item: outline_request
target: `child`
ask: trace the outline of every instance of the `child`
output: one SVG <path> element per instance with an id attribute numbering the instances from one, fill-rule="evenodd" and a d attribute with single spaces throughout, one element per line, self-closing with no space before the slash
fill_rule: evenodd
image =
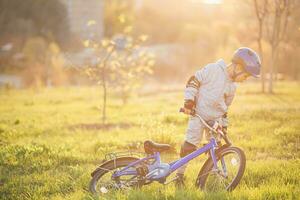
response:
<path id="1" fill-rule="evenodd" d="M 210 63 L 203 68 L 196 72 L 194 76 L 190 77 L 187 83 L 184 95 L 184 102 L 185 114 L 190 114 L 193 109 L 194 111 L 202 117 L 205 121 L 216 120 L 223 121 L 222 126 L 226 129 L 228 124 L 227 121 L 227 112 L 228 108 L 231 104 L 235 94 L 236 87 L 235 82 L 241 82 L 252 76 L 258 78 L 260 73 L 261 62 L 259 57 L 256 52 L 249 48 L 241 47 L 235 51 L 231 62 L 227 67 L 224 61 L 220 60 L 215 63 Z M 203 135 L 204 127 L 199 118 L 191 116 L 189 120 L 184 143 L 181 145 L 180 157 L 183 157 L 195 151 Z M 177 186 L 182 186 L 184 178 L 185 165 L 178 169 L 176 182 Z"/>

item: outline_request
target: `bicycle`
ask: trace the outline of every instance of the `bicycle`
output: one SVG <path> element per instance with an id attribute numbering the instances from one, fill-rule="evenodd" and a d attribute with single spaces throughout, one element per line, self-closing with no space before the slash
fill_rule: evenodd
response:
<path id="1" fill-rule="evenodd" d="M 106 155 L 104 162 L 91 173 L 92 178 L 89 187 L 90 191 L 94 194 L 105 194 L 114 190 L 120 190 L 132 188 L 139 188 L 155 181 L 165 185 L 176 180 L 177 177 L 167 181 L 167 178 L 180 167 L 204 153 L 208 153 L 208 158 L 203 165 L 198 174 L 196 181 L 195 186 L 207 192 L 222 191 L 232 191 L 239 183 L 245 170 L 246 162 L 246 158 L 244 153 L 240 148 L 232 146 L 232 142 L 228 139 L 226 131 L 222 130 L 219 125 L 215 122 L 213 124 L 205 121 L 197 114 L 193 113 L 192 115 L 198 117 L 208 130 L 211 136 L 209 143 L 198 149 L 186 156 L 170 163 L 165 163 L 161 161 L 160 153 L 164 151 L 168 150 L 172 147 L 167 144 L 158 144 L 148 140 L 144 142 L 144 149 L 147 157 L 140 158 L 138 153 L 128 152 L 111 153 Z M 220 143 L 222 138 L 225 142 L 225 144 Z M 182 107 L 179 112 L 184 112 Z"/>

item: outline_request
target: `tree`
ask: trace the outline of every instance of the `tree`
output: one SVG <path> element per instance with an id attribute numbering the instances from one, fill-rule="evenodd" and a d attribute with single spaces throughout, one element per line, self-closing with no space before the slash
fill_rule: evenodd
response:
<path id="1" fill-rule="evenodd" d="M 155 58 L 154 54 L 147 52 L 147 50 L 142 48 L 137 48 L 129 54 L 124 52 L 122 56 L 122 52 L 114 58 L 115 59 L 114 63 L 116 66 L 116 73 L 115 77 L 114 82 L 116 89 L 119 93 L 124 104 L 126 104 L 133 90 L 138 88 L 140 86 L 141 82 L 145 76 L 153 72 L 152 68 L 155 62 L 154 58 Z M 144 40 L 145 40 L 145 36 L 141 36 L 138 40 L 135 45 L 137 45 Z"/>
<path id="2" fill-rule="evenodd" d="M 273 76 L 275 72 L 275 80 L 277 76 L 277 71 L 278 69 L 277 64 L 280 47 L 283 42 L 286 42 L 289 25 L 292 7 L 294 6 L 296 0 L 262 0 L 264 1 L 253 0 L 254 9 L 257 18 L 258 26 L 258 34 L 257 41 L 261 57 L 262 55 L 263 57 L 262 41 L 264 37 L 269 44 L 271 49 L 271 63 L 269 63 L 269 69 L 268 92 L 273 94 L 273 84 L 274 78 Z M 265 92 L 265 71 L 263 67 L 262 72 L 262 91 Z"/>
<path id="3" fill-rule="evenodd" d="M 43 85 L 45 85 L 47 72 L 45 63 L 47 54 L 47 44 L 45 40 L 41 37 L 37 37 L 27 40 L 22 51 L 23 54 L 25 58 L 23 63 L 24 67 L 24 72 L 25 84 L 28 86 L 32 86 L 39 87 Z"/>
<path id="4" fill-rule="evenodd" d="M 26 82 L 35 84 L 36 80 L 40 79 L 41 82 L 43 78 L 37 78 L 38 74 L 41 74 L 45 66 L 37 66 L 47 62 L 45 60 L 41 61 L 42 60 L 32 62 L 28 66 L 28 54 L 26 54 L 27 58 L 26 62 L 17 61 L 14 59 L 14 55 L 19 54 L 25 49 L 39 49 L 37 43 L 41 44 L 41 42 L 37 42 L 37 37 L 39 41 L 41 40 L 47 44 L 56 43 L 60 48 L 68 46 L 68 39 L 70 35 L 69 24 L 68 22 L 67 11 L 65 7 L 60 0 L 28 0 L 24 1 L 16 0 L 0 0 L 0 45 L 7 44 L 12 45 L 12 49 L 5 56 L 1 57 L 0 67 L 0 71 L 16 71 L 18 74 L 21 69 L 28 67 L 27 72 L 34 70 L 32 64 L 36 65 L 38 69 L 35 70 L 40 72 L 36 74 L 32 73 L 27 73 L 25 78 L 29 81 Z M 39 58 L 47 59 L 43 55 L 44 49 L 41 50 Z M 30 52 L 30 56 L 34 55 L 34 52 Z"/>
<path id="5" fill-rule="evenodd" d="M 49 40 L 57 42 L 61 45 L 65 44 L 70 33 L 67 15 L 67 11 L 64 5 L 58 0 L 53 0 L 49 1 L 43 0 L 28 0 L 24 1 L 14 0 L 0 0 L 0 31 L 1 29 L 0 36 L 2 38 L 13 37 L 23 38 L 25 41 L 27 38 L 39 36 Z"/>
<path id="6" fill-rule="evenodd" d="M 40 37 L 35 37 L 27 40 L 22 51 L 23 55 L 24 55 L 23 68 L 25 84 L 28 86 L 32 86 L 37 87 L 48 85 L 59 85 L 64 82 L 66 78 L 63 70 L 64 60 L 60 53 L 60 49 L 58 45 L 54 43 L 47 44 L 44 38 Z"/>
<path id="7" fill-rule="evenodd" d="M 270 2 L 268 6 L 268 11 L 266 29 L 266 34 L 267 40 L 270 44 L 271 48 L 271 60 L 270 69 L 269 74 L 270 72 L 268 91 L 269 93 L 273 93 L 273 77 L 274 71 L 276 74 L 276 60 L 278 55 L 279 47 L 282 41 L 286 40 L 286 35 L 288 27 L 289 18 L 290 16 L 290 12 L 293 2 L 293 0 L 275 0 Z"/>
<path id="8" fill-rule="evenodd" d="M 259 1 L 259 3 L 257 0 L 253 0 L 254 7 L 257 19 L 259 31 L 258 32 L 257 41 L 259 50 L 259 54 L 261 58 L 262 64 L 263 62 L 263 52 L 262 47 L 263 31 L 263 27 L 265 19 L 267 12 L 268 0 Z M 265 90 L 265 67 L 266 66 L 262 65 L 261 75 L 262 91 L 264 94 Z"/>
<path id="9" fill-rule="evenodd" d="M 108 86 L 110 85 L 117 89 L 121 91 L 123 103 L 127 101 L 129 92 L 135 87 L 136 87 L 135 83 L 139 81 L 145 74 L 152 72 L 151 68 L 154 63 L 154 59 L 152 55 L 144 51 L 141 51 L 141 42 L 145 41 L 145 36 L 142 36 L 135 40 L 131 37 L 123 35 L 121 39 L 120 38 L 106 39 L 102 40 L 100 45 L 96 42 L 88 40 L 85 41 L 85 46 L 94 49 L 95 53 L 95 59 L 92 61 L 91 65 L 87 66 L 85 70 L 87 75 L 93 80 L 94 80 L 101 86 L 103 95 L 102 112 L 102 123 L 105 124 L 106 122 L 106 112 L 107 100 Z"/>
<path id="10" fill-rule="evenodd" d="M 47 67 L 47 85 L 54 86 L 62 85 L 67 79 L 67 77 L 64 68 L 64 63 L 65 65 L 63 54 L 62 56 L 61 51 L 59 47 L 56 43 L 53 42 L 49 44 L 47 50 L 47 57 L 46 61 Z"/>
<path id="11" fill-rule="evenodd" d="M 291 11 L 291 15 L 290 24 L 291 28 L 289 30 L 287 34 L 287 40 L 285 41 L 284 52 L 285 52 L 284 57 L 281 61 L 283 69 L 285 74 L 289 74 L 291 78 L 295 80 L 299 80 L 300 74 L 300 70 L 299 66 L 300 58 L 298 55 L 300 55 L 300 30 L 299 26 L 300 18 L 300 13 L 296 11 L 300 10 L 300 1 L 298 0 L 293 7 Z M 287 68 L 286 65 L 286 61 L 288 60 L 291 67 Z"/>

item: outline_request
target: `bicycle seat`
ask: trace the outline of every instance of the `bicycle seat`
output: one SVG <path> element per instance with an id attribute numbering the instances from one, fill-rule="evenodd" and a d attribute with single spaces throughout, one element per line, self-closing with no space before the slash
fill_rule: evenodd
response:
<path id="1" fill-rule="evenodd" d="M 156 152 L 161 152 L 166 151 L 172 148 L 171 147 L 169 144 L 162 144 L 156 143 L 150 140 L 148 140 L 144 142 L 144 149 L 147 154 L 152 154 Z"/>

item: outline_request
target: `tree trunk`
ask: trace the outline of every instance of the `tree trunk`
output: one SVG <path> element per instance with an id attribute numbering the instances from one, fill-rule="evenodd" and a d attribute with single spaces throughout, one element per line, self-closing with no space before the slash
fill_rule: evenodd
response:
<path id="1" fill-rule="evenodd" d="M 266 83 L 265 76 L 265 68 L 262 63 L 261 72 L 261 89 L 262 93 L 265 93 L 265 81 Z"/>
<path id="2" fill-rule="evenodd" d="M 276 49 L 275 59 L 274 57 L 274 63 L 276 63 L 274 66 L 274 75 L 273 85 L 274 87 L 274 83 L 276 88 L 276 83 L 278 80 L 278 74 L 279 76 L 278 71 L 278 65 L 277 64 L 279 60 L 279 53 L 280 49 L 279 47 L 277 51 Z"/>
<path id="3" fill-rule="evenodd" d="M 263 94 L 265 91 L 265 71 L 263 63 L 263 53 L 261 41 L 262 35 L 262 23 L 260 23 L 259 30 L 259 37 L 257 41 L 258 42 L 259 52 L 262 64 L 261 69 L 261 88 Z"/>
<path id="4" fill-rule="evenodd" d="M 103 98 L 102 113 L 102 124 L 104 125 L 106 121 L 106 107 L 107 91 L 106 85 L 105 74 L 105 67 L 103 67 L 102 74 L 102 82 Z"/>
<path id="5" fill-rule="evenodd" d="M 265 93 L 265 71 L 263 63 L 263 55 L 262 44 L 263 30 L 263 26 L 267 10 L 268 2 L 268 0 L 264 0 L 264 2 L 263 7 L 259 6 L 258 2 L 257 0 L 253 0 L 254 7 L 256 16 L 258 21 L 258 27 L 259 29 L 257 41 L 259 50 L 259 55 L 261 59 L 262 64 L 261 69 L 261 87 L 262 93 Z"/>
<path id="6" fill-rule="evenodd" d="M 104 125 L 106 122 L 106 110 L 107 94 L 107 85 L 106 78 L 107 74 L 105 73 L 107 73 L 106 69 L 107 65 L 107 62 L 110 57 L 114 51 L 115 47 L 114 45 L 113 48 L 111 50 L 106 56 L 103 61 L 103 64 L 101 76 L 103 94 L 103 98 L 102 115 L 102 124 Z"/>
<path id="7" fill-rule="evenodd" d="M 276 52 L 275 51 L 275 47 L 272 47 L 272 53 L 271 57 L 272 56 L 271 60 L 271 64 L 269 74 L 269 86 L 268 91 L 271 95 L 273 92 L 273 72 L 275 64 L 275 56 Z"/>

